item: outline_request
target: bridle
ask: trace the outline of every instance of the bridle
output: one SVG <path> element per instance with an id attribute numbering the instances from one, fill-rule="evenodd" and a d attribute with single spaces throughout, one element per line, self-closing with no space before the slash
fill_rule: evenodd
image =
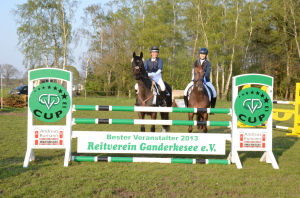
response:
<path id="1" fill-rule="evenodd" d="M 142 68 L 144 68 L 144 62 L 142 58 L 141 60 L 141 58 L 137 56 L 137 58 L 133 58 L 132 60 L 132 64 L 133 72 L 137 80 L 142 78 L 147 79 L 151 79 L 148 77 L 143 75 L 142 71 L 141 73 Z"/>
<path id="2" fill-rule="evenodd" d="M 136 57 L 132 59 L 132 67 L 134 75 L 136 79 L 136 80 L 140 80 L 142 78 L 147 79 L 151 79 L 148 77 L 143 75 L 143 72 L 140 70 L 144 69 L 144 63 L 143 59 L 139 58 L 141 57 L 136 56 Z M 146 106 L 146 102 L 155 96 L 153 95 L 155 94 L 152 94 L 147 98 L 145 100 L 141 98 L 141 95 L 139 94 L 137 95 L 139 99 L 142 103 L 142 106 Z M 153 85 L 153 83 L 150 90 L 152 91 Z"/>
<path id="3" fill-rule="evenodd" d="M 202 91 L 203 89 L 204 83 L 203 85 L 204 79 L 203 80 L 204 73 L 201 78 L 201 72 L 204 72 L 202 68 L 201 69 L 199 72 L 198 68 L 196 69 L 196 66 L 194 69 L 194 75 L 196 76 L 195 74 L 198 73 L 199 73 L 200 78 L 196 79 L 196 78 L 193 79 L 194 85 L 194 86 L 198 88 L 199 91 Z M 198 66 L 197 67 L 201 67 L 200 65 Z"/>

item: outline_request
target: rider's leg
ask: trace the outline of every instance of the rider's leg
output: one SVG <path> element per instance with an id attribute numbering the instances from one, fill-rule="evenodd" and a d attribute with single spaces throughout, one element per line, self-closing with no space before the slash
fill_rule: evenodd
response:
<path id="1" fill-rule="evenodd" d="M 184 91 L 184 102 L 186 107 L 188 107 L 188 92 L 189 88 L 193 85 L 193 81 L 191 81 L 186 87 Z"/>
<path id="2" fill-rule="evenodd" d="M 213 93 L 211 100 L 211 108 L 215 108 L 216 102 L 216 98 L 217 96 L 216 91 L 214 87 L 211 82 L 207 82 L 206 85 L 210 87 Z M 213 113 L 210 114 L 213 115 Z"/>
<path id="3" fill-rule="evenodd" d="M 162 79 L 163 78 L 159 78 L 157 81 L 158 85 L 159 84 L 161 91 L 162 102 L 162 106 L 167 106 L 166 101 L 166 88 L 164 83 Z"/>
<path id="4" fill-rule="evenodd" d="M 136 93 L 137 95 L 139 90 L 138 89 L 138 84 L 136 83 L 134 87 L 136 91 Z"/>

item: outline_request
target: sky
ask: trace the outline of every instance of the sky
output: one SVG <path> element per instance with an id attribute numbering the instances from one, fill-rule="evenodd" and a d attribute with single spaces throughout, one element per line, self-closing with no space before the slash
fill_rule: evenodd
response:
<path id="1" fill-rule="evenodd" d="M 18 46 L 17 25 L 14 20 L 14 18 L 11 12 L 14 8 L 15 9 L 17 4 L 22 4 L 27 2 L 27 0 L 0 0 L 0 64 L 8 64 L 12 65 L 17 69 L 23 73 L 27 70 L 26 69 L 22 62 L 24 58 L 23 54 L 18 50 Z M 104 4 L 110 0 L 82 0 L 77 10 L 75 15 L 76 23 L 73 28 L 79 27 L 82 22 L 80 18 L 83 16 L 83 9 L 89 5 L 99 3 Z M 74 65 L 79 71 L 81 70 L 80 65 L 78 58 L 82 53 L 86 51 L 86 48 L 84 42 L 77 47 L 77 48 L 73 50 L 73 54 L 75 61 Z"/>

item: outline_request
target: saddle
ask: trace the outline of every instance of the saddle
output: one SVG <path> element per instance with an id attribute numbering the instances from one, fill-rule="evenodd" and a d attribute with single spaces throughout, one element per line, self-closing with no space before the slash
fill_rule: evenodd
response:
<path id="1" fill-rule="evenodd" d="M 213 94 L 212 89 L 205 84 L 204 85 L 204 86 L 208 94 L 209 100 L 210 102 Z M 189 98 L 191 93 L 194 86 L 195 85 L 191 85 L 188 89 L 187 94 L 188 100 Z"/>
<path id="2" fill-rule="evenodd" d="M 161 94 L 161 89 L 159 85 L 160 84 L 158 84 L 154 81 L 152 81 L 151 91 L 153 91 L 154 98 L 153 101 L 153 105 L 156 105 L 157 100 L 157 96 L 161 95 L 160 92 Z M 170 96 L 170 94 L 166 88 L 166 96 Z"/>

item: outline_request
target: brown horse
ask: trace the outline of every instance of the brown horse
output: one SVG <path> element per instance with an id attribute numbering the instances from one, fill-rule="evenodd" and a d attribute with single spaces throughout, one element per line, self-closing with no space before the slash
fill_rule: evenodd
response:
<path id="1" fill-rule="evenodd" d="M 195 61 L 194 70 L 194 84 L 188 102 L 188 107 L 193 108 L 208 108 L 210 107 L 210 103 L 208 94 L 203 82 L 205 74 L 204 69 L 203 71 L 204 63 L 202 65 L 198 65 L 198 61 Z M 197 116 L 197 121 L 207 121 L 208 119 L 208 113 L 190 113 L 189 112 L 188 117 L 189 120 L 193 120 L 194 115 L 196 114 Z M 198 129 L 200 133 L 202 132 L 207 133 L 207 126 L 198 126 Z M 193 128 L 194 127 L 190 126 L 188 128 L 188 132 L 191 133 Z"/>
<path id="2" fill-rule="evenodd" d="M 162 98 L 158 96 L 157 97 L 153 94 L 152 87 L 153 89 L 152 80 L 148 77 L 148 73 L 145 71 L 143 58 L 143 54 L 141 51 L 140 56 L 136 56 L 136 55 L 135 51 L 133 54 L 132 65 L 132 71 L 138 85 L 138 93 L 136 97 L 136 106 L 159 106 L 161 103 Z M 170 94 L 166 96 L 166 99 L 167 107 L 171 107 L 172 105 L 172 90 L 169 84 L 165 82 L 164 82 L 166 87 L 166 91 Z M 156 119 L 157 117 L 157 112 L 139 112 L 138 115 L 139 119 L 144 119 L 146 115 L 150 115 L 151 119 Z M 167 112 L 162 112 L 160 113 L 162 121 L 163 120 L 168 120 L 169 118 L 169 113 Z M 167 133 L 170 129 L 170 126 L 168 125 L 163 125 L 163 132 L 167 131 Z M 141 129 L 140 127 L 141 132 L 145 132 L 145 126 L 141 124 Z M 155 125 L 151 125 L 151 132 L 155 132 Z M 156 101 L 152 101 L 155 99 L 156 97 Z"/>

